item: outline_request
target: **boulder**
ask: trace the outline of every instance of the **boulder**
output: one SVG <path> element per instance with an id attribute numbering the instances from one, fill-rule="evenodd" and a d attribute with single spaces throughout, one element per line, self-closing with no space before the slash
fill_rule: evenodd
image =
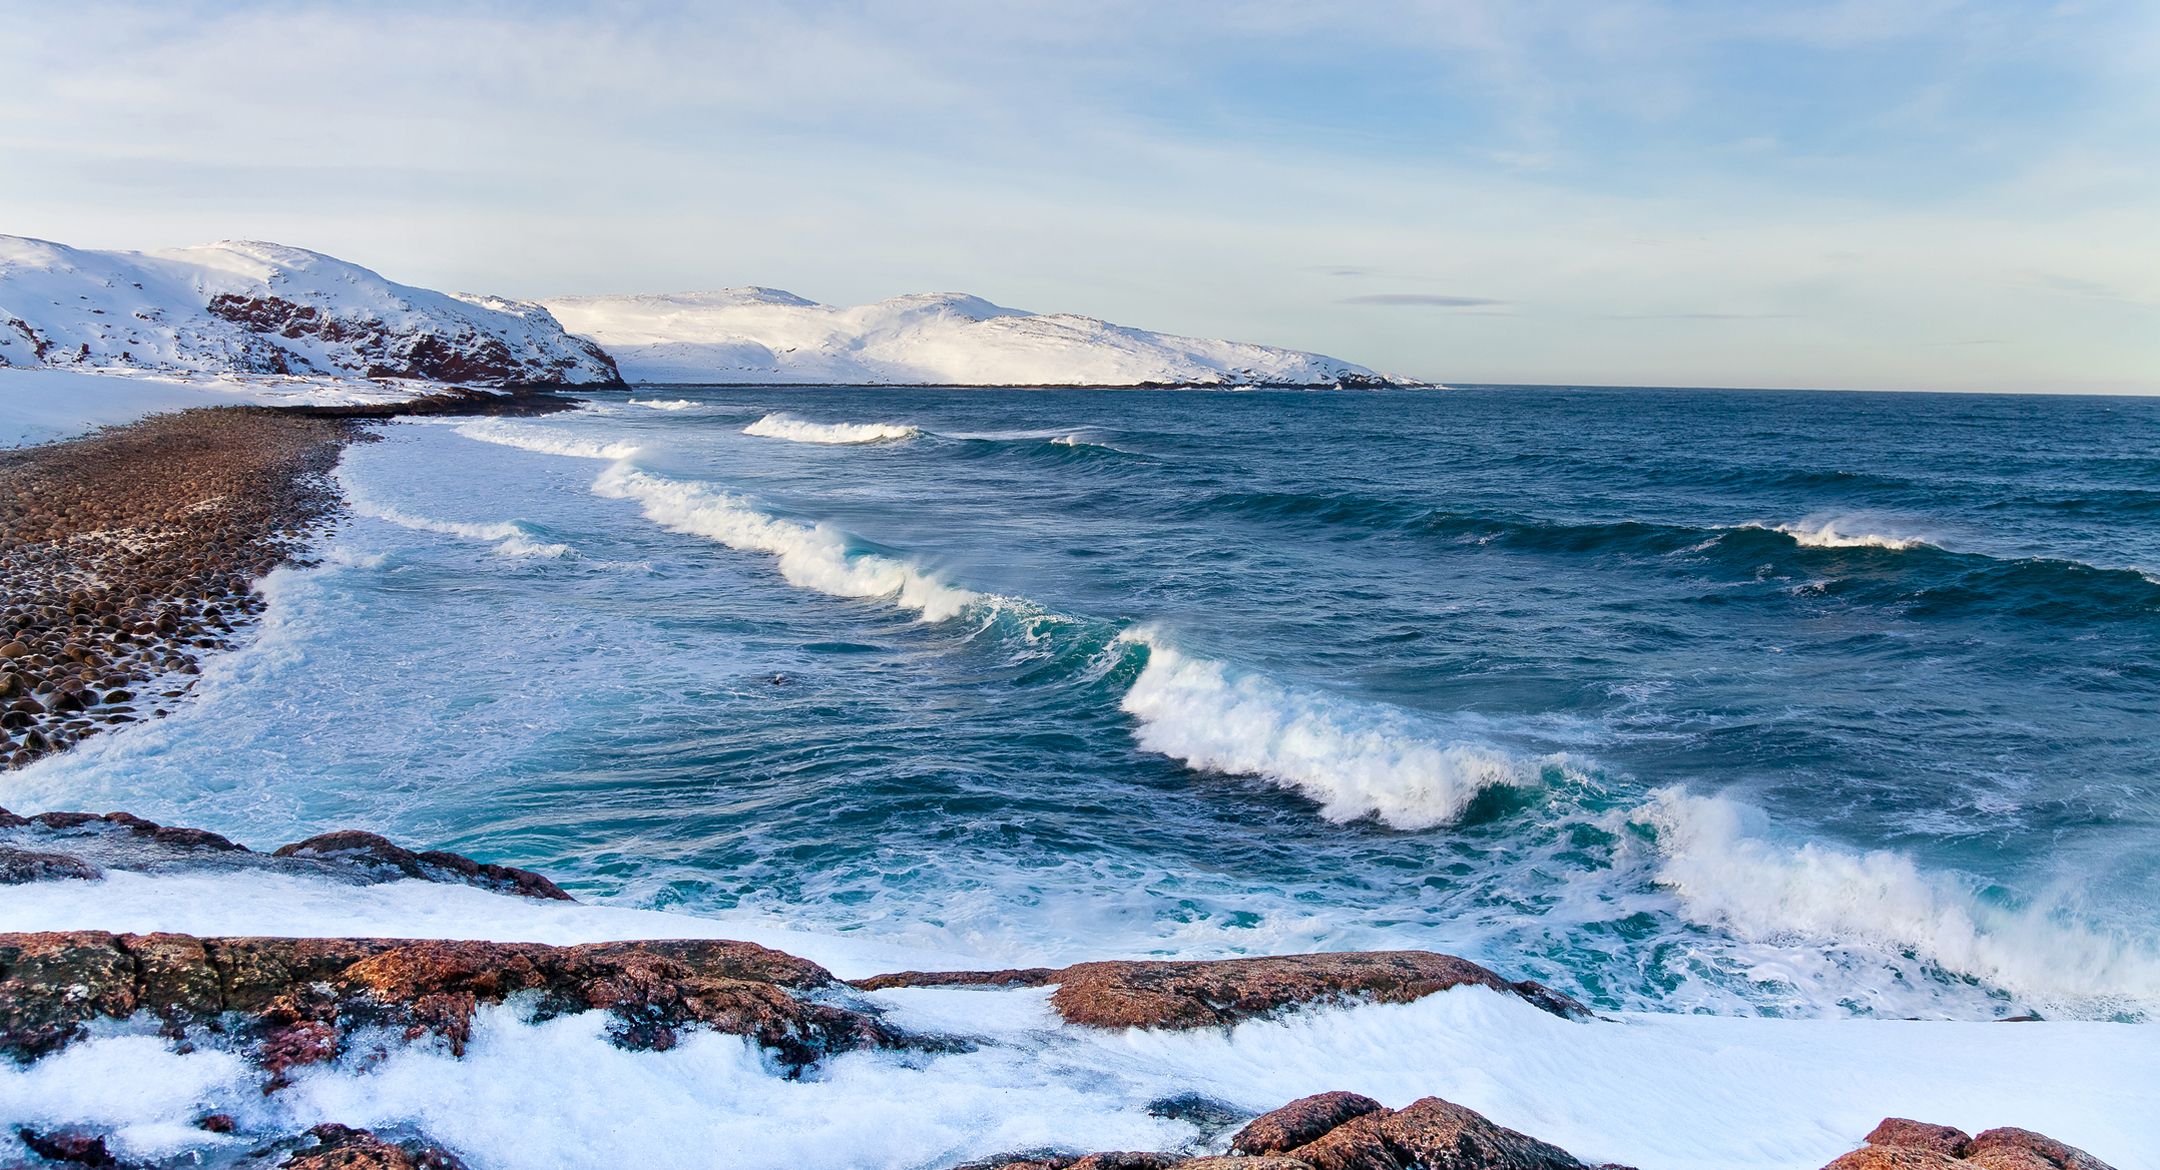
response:
<path id="1" fill-rule="evenodd" d="M 1310 1164 L 1293 1158 L 1269 1155 L 1259 1156 L 1224 1155 L 1197 1158 L 1177 1163 L 1178 1170 L 1315 1170 Z"/>
<path id="2" fill-rule="evenodd" d="M 1254 1119 L 1231 1140 L 1231 1149 L 1247 1155 L 1275 1154 L 1309 1144 L 1341 1125 L 1362 1116 L 1386 1111 L 1380 1103 L 1368 1097 L 1344 1091 L 1332 1091 L 1302 1098 Z"/>
<path id="3" fill-rule="evenodd" d="M 1968 1165 L 1990 1170 L 2112 1170 L 2108 1165 L 2084 1151 L 2035 1132 L 2013 1127 L 2003 1127 L 1984 1131 L 1960 1147 L 1959 1155 Z"/>
<path id="4" fill-rule="evenodd" d="M 1067 1170 L 1163 1170 L 1186 1162 L 1185 1156 L 1163 1152 L 1111 1151 L 1092 1154 L 1073 1162 Z"/>
<path id="5" fill-rule="evenodd" d="M 23 850 L 0 844 L 0 886 L 48 880 L 97 880 L 103 877 L 102 871 L 94 864 L 73 855 Z"/>
<path id="6" fill-rule="evenodd" d="M 1341 1124 L 1317 1140 L 1287 1152 L 1288 1156 L 1320 1170 L 1588 1170 L 1583 1164 L 1559 1148 L 1495 1124 L 1474 1111 L 1436 1097 L 1426 1097 L 1399 1111 L 1369 1113 Z"/>
<path id="7" fill-rule="evenodd" d="M 467 1170 L 465 1163 L 448 1151 L 423 1139 L 394 1144 L 384 1140 L 370 1131 L 333 1124 L 317 1125 L 308 1131 L 316 1144 L 297 1151 L 281 1165 L 280 1170 Z"/>
<path id="8" fill-rule="evenodd" d="M 1886 1118 L 1863 1139 L 1869 1145 L 1893 1146 L 1931 1150 L 1955 1157 L 1959 1149 L 1971 1139 L 1965 1132 L 1954 1127 L 1921 1122 L 1904 1118 Z"/>

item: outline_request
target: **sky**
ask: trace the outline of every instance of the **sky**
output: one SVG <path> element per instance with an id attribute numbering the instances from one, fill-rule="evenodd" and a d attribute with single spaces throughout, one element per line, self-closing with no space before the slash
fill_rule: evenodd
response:
<path id="1" fill-rule="evenodd" d="M 968 292 L 1016 308 L 1313 350 L 1407 376 L 1448 382 L 2160 393 L 2160 7 L 2149 0 L 1792 2 L 1416 0 L 794 3 L 120 3 L 0 0 L 0 231 L 88 247 L 138 249 L 254 237 L 324 251 L 414 285 L 527 298 L 762 285 L 841 305 L 924 291 Z"/>

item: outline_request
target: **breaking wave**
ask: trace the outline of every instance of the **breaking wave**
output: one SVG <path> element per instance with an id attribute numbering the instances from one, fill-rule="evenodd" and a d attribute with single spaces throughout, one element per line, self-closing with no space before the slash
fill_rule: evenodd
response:
<path id="1" fill-rule="evenodd" d="M 1142 747 L 1198 767 L 1231 774 L 1260 776 L 1319 801 L 1324 818 L 1340 823 L 1371 815 L 1398 829 L 1424 829 L 1458 820 L 1483 791 L 1499 786 L 1530 788 L 1569 765 L 1565 755 L 1528 760 L 1482 744 L 1451 741 L 1397 709 L 1287 688 L 1260 675 L 1235 671 L 1224 663 L 1185 655 L 1139 632 L 1124 637 L 1148 645 L 1148 662 L 1121 702 L 1122 709 L 1142 720 L 1135 737 Z"/>
<path id="2" fill-rule="evenodd" d="M 2017 908 L 1996 904 L 1942 874 L 1927 874 L 1906 854 L 1885 850 L 1857 853 L 1814 842 L 1789 847 L 1765 838 L 1766 820 L 1760 811 L 1724 797 L 1696 797 L 1675 786 L 1652 792 L 1653 801 L 1626 814 L 1627 822 L 1653 829 L 1660 857 L 1654 879 L 1677 895 L 1688 920 L 1755 942 L 1870 943 L 2031 998 L 2045 999 L 2087 1015 L 2160 1003 L 2160 955 L 2150 943 L 2082 924 L 2044 906 Z"/>
<path id="3" fill-rule="evenodd" d="M 1861 521 L 1858 525 L 1849 518 L 1825 518 L 1809 517 L 1790 525 L 1776 525 L 1771 530 L 1791 536 L 1800 546 L 1814 548 L 1840 548 L 1871 547 L 1900 551 L 1925 546 L 1940 547 L 1940 542 L 1919 536 L 1898 536 L 1860 530 L 1871 525 Z"/>
<path id="4" fill-rule="evenodd" d="M 492 523 L 475 523 L 438 520 L 413 514 L 369 498 L 343 474 L 335 475 L 352 511 L 357 514 L 383 520 L 408 529 L 433 532 L 476 540 L 497 542 L 496 553 L 507 556 L 561 557 L 572 552 L 569 545 L 536 539 L 535 526 L 521 520 Z"/>
<path id="5" fill-rule="evenodd" d="M 627 404 L 641 406 L 664 411 L 681 411 L 695 408 L 699 404 L 693 401 L 685 399 L 671 400 L 641 400 L 630 399 Z"/>
<path id="6" fill-rule="evenodd" d="M 640 449 L 638 445 L 625 441 L 609 442 L 559 433 L 545 428 L 487 419 L 461 425 L 456 432 L 467 438 L 541 453 L 583 458 L 620 459 L 634 454 Z"/>
<path id="7" fill-rule="evenodd" d="M 799 442 L 842 445 L 909 439 L 921 434 L 920 429 L 912 426 L 884 423 L 862 424 L 822 424 L 805 421 L 784 413 L 771 413 L 744 429 L 743 434 Z"/>
<path id="8" fill-rule="evenodd" d="M 744 498 L 703 485 L 659 477 L 624 463 L 608 469 L 594 484 L 593 491 L 602 497 L 635 499 L 642 504 L 645 517 L 671 530 L 708 537 L 734 549 L 776 554 L 782 576 L 793 585 L 840 597 L 890 597 L 898 607 L 919 611 L 925 621 L 939 621 L 954 617 L 988 597 L 944 583 L 929 573 L 888 556 L 851 549 L 845 535 L 824 524 L 812 526 L 770 516 L 754 508 Z"/>

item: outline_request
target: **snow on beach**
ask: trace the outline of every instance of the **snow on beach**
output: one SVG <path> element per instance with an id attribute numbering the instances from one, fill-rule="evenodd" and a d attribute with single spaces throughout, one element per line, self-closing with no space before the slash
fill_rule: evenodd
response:
<path id="1" fill-rule="evenodd" d="M 1156 384 L 1325 386 L 1390 381 L 1368 368 L 1321 355 L 1271 346 L 1174 336 L 1070 314 L 1035 314 L 996 305 L 979 297 L 950 293 L 913 294 L 855 307 L 825 305 L 779 290 L 752 287 L 660 295 L 559 297 L 541 302 L 570 330 L 598 342 L 615 358 L 626 380 L 639 383 L 751 383 L 1122 386 Z"/>
<path id="2" fill-rule="evenodd" d="M 100 427 L 125 424 L 155 413 L 224 405 L 352 405 L 400 402 L 442 387 L 424 383 L 388 383 L 359 379 L 303 378 L 268 375 L 145 376 L 30 368 L 0 368 L 0 448 L 21 447 L 71 438 Z"/>

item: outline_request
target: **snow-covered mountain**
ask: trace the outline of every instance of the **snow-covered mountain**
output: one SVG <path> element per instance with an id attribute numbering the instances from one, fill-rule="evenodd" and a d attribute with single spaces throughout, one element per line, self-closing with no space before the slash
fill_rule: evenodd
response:
<path id="1" fill-rule="evenodd" d="M 856 307 L 829 306 L 773 289 L 752 287 L 661 295 L 560 297 L 541 301 L 567 328 L 604 346 L 630 382 L 1128 386 L 1141 384 L 1334 386 L 1387 384 L 1399 381 L 1338 359 L 1275 347 L 1161 334 L 1069 314 L 1036 315 L 961 294 L 916 294 Z"/>
<path id="2" fill-rule="evenodd" d="M 411 378 L 480 385 L 617 383 L 616 366 L 599 346 L 567 334 L 546 309 L 534 303 L 436 292 L 390 282 L 373 271 L 314 252 L 262 242 L 236 241 L 146 252 L 92 251 L 16 236 L 0 236 L 0 365 L 175 373 L 268 373 Z"/>

